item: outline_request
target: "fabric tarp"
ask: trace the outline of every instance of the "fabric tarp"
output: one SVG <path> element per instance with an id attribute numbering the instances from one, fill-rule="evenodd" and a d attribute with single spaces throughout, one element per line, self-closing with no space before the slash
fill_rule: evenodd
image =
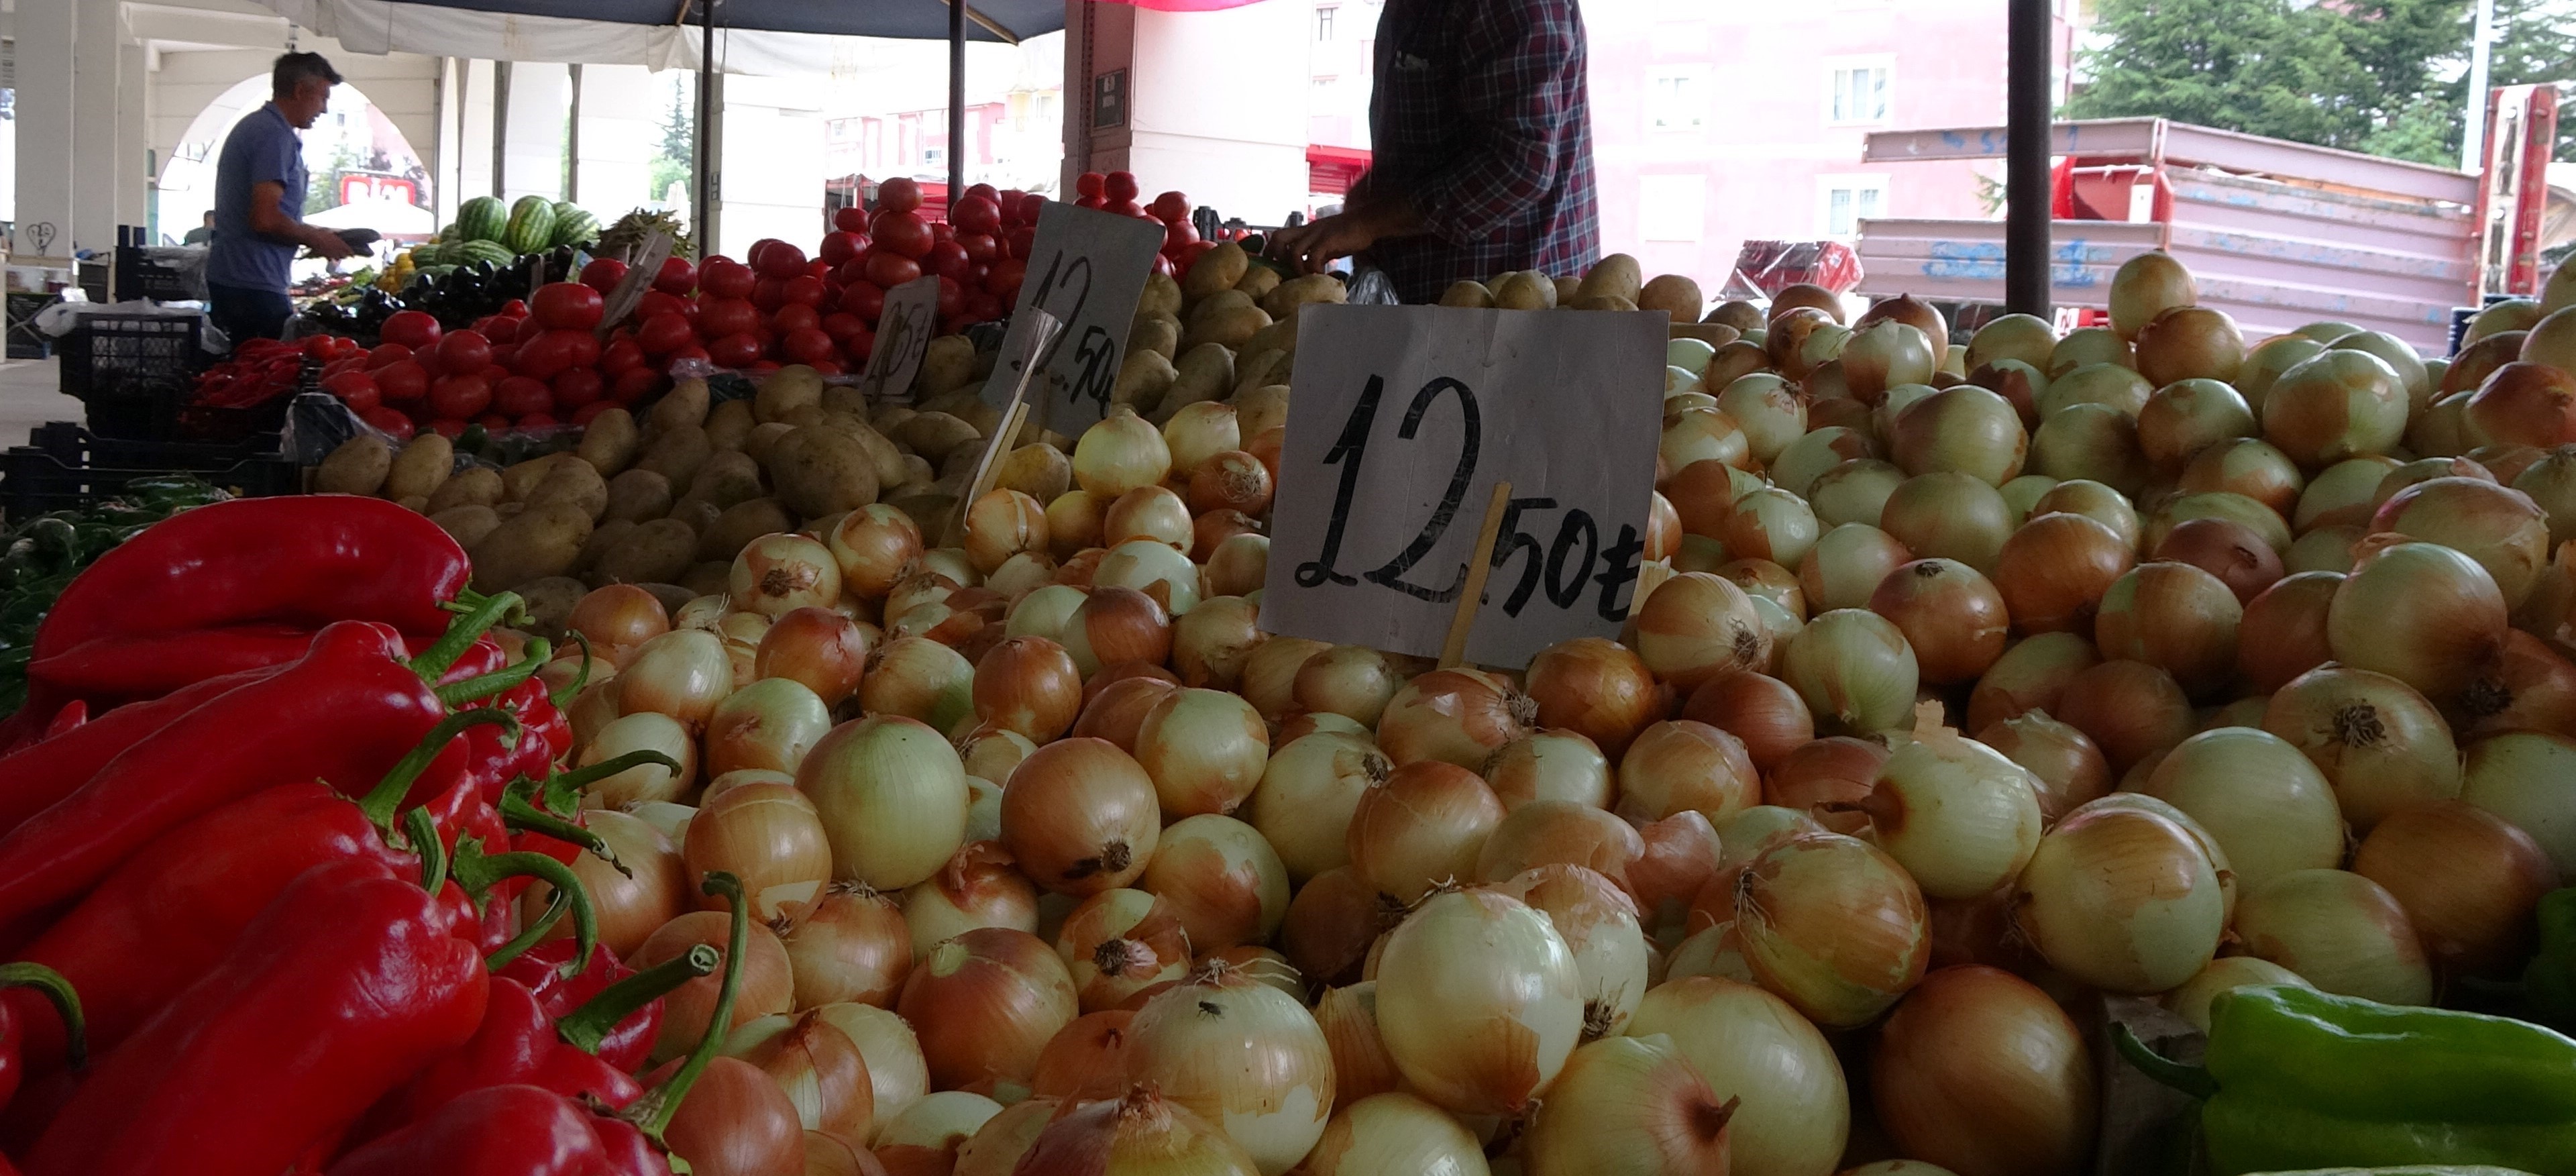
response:
<path id="1" fill-rule="evenodd" d="M 678 23 L 678 0 L 259 0 L 281 17 L 361 53 L 405 52 L 508 61 L 643 65 L 656 70 L 699 67 L 700 30 Z M 769 76 L 829 75 L 850 64 L 855 54 L 842 37 L 946 39 L 948 6 L 936 0 L 874 0 L 866 4 L 820 4 L 805 0 L 721 0 L 717 8 L 716 67 L 727 73 Z M 1063 28 L 1063 0 L 971 0 L 969 11 L 1024 39 Z M 966 28 L 970 40 L 994 42 L 1006 39 L 970 18 Z"/>

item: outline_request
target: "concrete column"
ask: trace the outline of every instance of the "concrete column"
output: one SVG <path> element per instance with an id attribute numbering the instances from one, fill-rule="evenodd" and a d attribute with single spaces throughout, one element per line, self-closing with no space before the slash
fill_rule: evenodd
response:
<path id="1" fill-rule="evenodd" d="M 772 237 L 798 242 L 817 238 L 825 229 L 822 211 L 825 174 L 823 121 L 819 89 L 804 79 L 727 76 L 724 81 L 718 175 L 722 177 L 713 251 L 734 255 L 759 238 Z"/>
<path id="2" fill-rule="evenodd" d="M 74 70 L 75 6 L 63 0 L 28 4 L 14 14 L 16 173 L 15 218 L 11 260 L 16 263 L 67 265 L 73 246 L 73 179 L 75 131 Z"/>
<path id="3" fill-rule="evenodd" d="M 443 225 L 453 221 L 464 195 L 457 172 L 457 162 L 461 153 L 459 116 L 463 105 L 462 85 L 466 64 L 462 58 L 440 58 L 432 136 L 426 146 L 430 155 L 426 161 L 432 179 L 433 195 L 432 206 L 438 222 Z"/>
<path id="4" fill-rule="evenodd" d="M 529 194 L 541 195 L 551 200 L 562 198 L 562 175 L 569 94 L 569 72 L 563 64 L 520 62 L 512 66 L 506 113 L 502 120 L 504 173 L 500 195 L 507 203 Z"/>
<path id="5" fill-rule="evenodd" d="M 460 62 L 457 107 L 452 115 L 458 127 L 455 196 L 457 203 L 474 196 L 494 194 L 492 108 L 495 73 L 493 61 L 471 59 Z"/>
<path id="6" fill-rule="evenodd" d="M 116 166 L 116 223 L 152 227 L 154 219 L 153 187 L 158 164 L 149 147 L 150 81 L 145 49 L 139 44 L 122 44 L 118 51 L 117 143 Z M 158 241 L 158 236 L 147 236 L 147 241 Z"/>
<path id="7" fill-rule="evenodd" d="M 650 166 L 660 134 L 661 92 L 651 71 L 642 66 L 594 64 L 583 67 L 578 157 L 573 165 L 579 170 L 579 204 L 607 223 L 661 195 L 650 190 Z"/>
<path id="8" fill-rule="evenodd" d="M 73 98 L 82 113 L 77 117 L 80 146 L 73 159 L 72 243 L 75 249 L 108 250 L 116 244 L 121 121 L 118 115 L 119 87 L 119 47 L 123 39 L 122 5 L 117 3 L 76 3 L 78 28 L 72 54 Z"/>

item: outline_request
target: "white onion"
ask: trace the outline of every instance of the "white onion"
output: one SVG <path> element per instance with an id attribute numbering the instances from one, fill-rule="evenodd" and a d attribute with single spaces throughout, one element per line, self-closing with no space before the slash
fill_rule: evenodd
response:
<path id="1" fill-rule="evenodd" d="M 1388 935 L 1377 969 L 1377 1005 L 1388 1051 L 1414 1091 L 1454 1113 L 1516 1115 L 1524 1112 L 1564 1065 L 1583 1029 L 1584 1000 L 1574 959 L 1545 916 L 1513 898 L 1489 891 L 1457 891 L 1432 896 Z"/>
<path id="2" fill-rule="evenodd" d="M 1629 1037 L 1665 1036 L 1717 1091 L 1742 1099 L 1730 1123 L 1733 1172 L 1746 1176 L 1823 1176 L 1834 1171 L 1843 1153 L 1850 1124 L 1849 1097 L 1841 1065 L 1823 1033 L 1782 999 L 1751 984 L 1710 977 L 1669 980 L 1646 994 L 1628 1028 Z"/>
<path id="3" fill-rule="evenodd" d="M 2051 965 L 2085 983 L 2114 992 L 2144 994 L 2167 990 L 2201 970 L 2216 953 L 2227 915 L 2217 868 L 2184 826 L 2144 810 L 2107 804 L 2107 798 L 2076 809 L 2045 835 L 2016 888 L 2015 915 L 2022 932 Z"/>
<path id="4" fill-rule="evenodd" d="M 1163 1095 L 1219 1128 L 1251 1154 L 1263 1176 L 1279 1176 L 1305 1156 L 1321 1136 L 1335 1100 L 1332 1056 L 1314 1018 L 1295 1000 L 1235 969 L 1220 965 L 1201 970 L 1188 981 L 1148 1000 L 1129 1026 L 1126 1055 L 1133 1080 L 1158 1087 Z"/>
<path id="5" fill-rule="evenodd" d="M 2196 734 L 2169 751 L 2150 775 L 2142 791 L 2187 812 L 2224 847 L 2240 887 L 2251 888 L 2274 876 L 2296 870 L 2333 867 L 2342 860 L 2347 833 L 2332 790 L 2324 775 L 2293 745 L 2266 732 L 2242 727 L 2224 727 Z"/>
<path id="6" fill-rule="evenodd" d="M 1298 883 L 1348 863 L 1347 832 L 1351 815 L 1370 786 L 1383 782 L 1394 766 L 1364 738 L 1335 732 L 1319 732 L 1280 746 L 1270 757 L 1244 811 L 1245 818 L 1275 848 L 1291 879 Z"/>
<path id="7" fill-rule="evenodd" d="M 2309 869 L 2286 873 L 2247 888 L 2236 912 L 2235 927 L 2245 952 L 2290 969 L 2322 991 L 2400 1005 L 2430 1004 L 2434 993 L 2432 973 L 2408 915 L 2385 889 L 2358 874 L 2336 869 Z"/>
<path id="8" fill-rule="evenodd" d="M 815 804 L 832 847 L 836 876 L 890 892 L 929 879 L 963 844 L 969 800 L 962 761 L 946 739 L 923 723 L 897 716 L 874 716 L 835 728 L 817 743 L 797 770 L 797 785 Z"/>
<path id="9" fill-rule="evenodd" d="M 2486 738 L 2468 748 L 2459 798 L 2509 821 L 2536 839 L 2556 867 L 2564 885 L 2576 880 L 2576 786 L 2576 740 L 2544 732 L 2513 732 Z"/>
<path id="10" fill-rule="evenodd" d="M 1728 1122 L 1739 1100 L 1721 1098 L 1666 1037 L 1620 1038 L 1596 1041 L 1574 1051 L 1520 1143 L 1529 1176 L 1678 1176 L 1729 1171 Z"/>
<path id="11" fill-rule="evenodd" d="M 1573 957 L 1585 1003 L 1585 1032 L 1588 1039 L 1621 1033 L 1647 989 L 1647 948 L 1633 899 L 1603 874 L 1580 865 L 1547 864 L 1522 872 L 1497 888 L 1546 915 Z"/>
<path id="12" fill-rule="evenodd" d="M 1162 831 L 1153 857 L 1135 885 L 1168 901 L 1187 931 L 1192 949 L 1199 953 L 1266 941 L 1279 929 L 1290 900 L 1289 878 L 1275 851 L 1251 826 L 1229 817 L 1205 814 L 1180 820 Z"/>
<path id="13" fill-rule="evenodd" d="M 2226 956 L 2214 960 L 2196 976 L 2159 998 L 2166 1008 L 2206 1034 L 2210 1028 L 2210 1003 L 2218 993 L 2245 986 L 2283 984 L 2314 988 L 2307 981 L 2280 965 L 2252 956 Z"/>
<path id="14" fill-rule="evenodd" d="M 1777 675 L 1796 690 L 1818 720 L 1819 729 L 1839 733 L 1867 734 L 1907 726 L 1919 681 L 1915 655 L 1895 626 L 1884 618 L 1862 609 L 1842 609 L 1822 613 L 1790 640 Z"/>
<path id="15" fill-rule="evenodd" d="M 1861 806 L 1871 819 L 1881 848 L 1907 870 L 1930 898 L 1965 899 L 1987 894 L 2017 875 L 2036 850 L 2043 823 L 2037 780 L 2026 770 L 1997 751 L 1946 728 L 1934 728 L 1900 744 L 1881 768 L 1874 789 Z"/>
<path id="16" fill-rule="evenodd" d="M 1449 1114 L 1414 1095 L 1391 1091 L 1367 1096 L 1338 1107 L 1300 1170 L 1308 1176 L 1489 1176 L 1490 1170 L 1479 1142 Z"/>

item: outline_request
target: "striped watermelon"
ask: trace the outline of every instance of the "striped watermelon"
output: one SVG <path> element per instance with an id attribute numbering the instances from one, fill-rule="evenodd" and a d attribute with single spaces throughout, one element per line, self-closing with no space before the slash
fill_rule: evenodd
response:
<path id="1" fill-rule="evenodd" d="M 507 266 L 515 260 L 517 255 L 509 246 L 496 242 L 476 240 L 462 243 L 454 247 L 454 252 L 447 260 L 460 264 L 488 263 L 496 267 Z"/>
<path id="2" fill-rule="evenodd" d="M 554 246 L 585 246 L 596 240 L 600 233 L 600 226 L 595 216 L 569 202 L 558 202 L 553 205 L 554 224 L 549 245 Z"/>
<path id="3" fill-rule="evenodd" d="M 520 198 L 511 208 L 502 241 L 519 253 L 540 252 L 549 246 L 554 226 L 554 203 L 543 196 L 530 195 Z"/>
<path id="4" fill-rule="evenodd" d="M 455 239 L 490 241 L 504 240 L 509 210 L 497 197 L 487 195 L 470 198 L 460 206 L 455 228 Z"/>

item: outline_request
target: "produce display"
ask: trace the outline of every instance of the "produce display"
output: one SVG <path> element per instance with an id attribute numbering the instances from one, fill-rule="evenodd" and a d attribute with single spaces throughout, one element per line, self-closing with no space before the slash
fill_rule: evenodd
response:
<path id="1" fill-rule="evenodd" d="M 1331 276 L 1287 279 L 1224 242 L 1148 283 L 1107 418 L 1078 437 L 998 429 L 965 338 L 934 340 L 913 404 L 867 403 L 822 361 L 751 370 L 747 397 L 692 378 L 594 410 L 576 450 L 461 469 L 445 431 L 350 441 L 316 475 L 329 496 L 207 505 L 144 532 L 73 581 L 40 628 L 0 798 L 0 911 L 84 1000 L 92 1063 L 70 1072 L 63 1020 L 34 992 L 2 998 L 31 1079 L 0 1127 L 30 1173 L 174 1170 L 186 1130 L 227 1131 L 274 1103 L 227 1172 L 655 1171 L 655 1141 L 698 1173 L 1361 1174 L 2034 1176 L 2088 1172 L 2113 1141 L 2102 1074 L 2165 1082 L 2203 1101 L 2186 1140 L 2217 1174 L 2433 1164 L 2576 1172 L 2564 1106 L 2576 969 L 2576 557 L 2576 271 L 2481 315 L 2449 362 L 2339 323 L 2249 342 L 2163 253 L 2122 267 L 2106 329 L 2007 315 L 1958 340 L 1930 305 L 1890 298 L 1855 318 L 1819 288 L 1706 310 L 1697 287 L 1615 255 L 1579 278 L 1519 272 L 1452 288 L 1445 304 L 1673 314 L 1652 522 L 1624 632 L 1553 645 L 1524 667 L 1456 667 L 1259 628 L 1299 312 L 1343 297 Z M 77 951 L 195 853 L 259 877 L 149 915 L 191 929 L 181 961 L 160 941 Z M 2170 1056 L 2101 998 L 2145 998 L 2208 1040 L 2198 1066 Z M 249 830 L 331 828 L 330 850 L 254 854 Z M 393 1001 L 370 966 L 400 942 L 414 993 Z M 520 1158 L 543 1138 L 581 1155 L 550 1169 Z"/>

